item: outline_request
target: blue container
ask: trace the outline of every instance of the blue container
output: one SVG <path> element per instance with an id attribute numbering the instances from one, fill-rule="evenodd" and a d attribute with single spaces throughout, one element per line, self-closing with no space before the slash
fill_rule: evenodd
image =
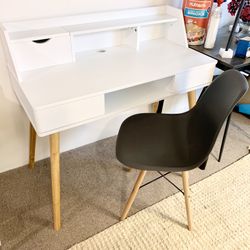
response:
<path id="1" fill-rule="evenodd" d="M 250 115 L 250 104 L 238 104 L 238 106 L 239 112 L 245 114 Z"/>
<path id="2" fill-rule="evenodd" d="M 244 38 L 239 40 L 238 45 L 237 43 L 237 48 L 235 54 L 236 57 L 245 58 L 250 47 L 250 37 L 246 37 Z"/>

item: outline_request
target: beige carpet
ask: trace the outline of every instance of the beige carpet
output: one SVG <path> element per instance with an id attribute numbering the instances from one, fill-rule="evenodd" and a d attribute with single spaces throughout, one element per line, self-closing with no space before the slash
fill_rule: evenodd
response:
<path id="1" fill-rule="evenodd" d="M 178 193 L 152 206 L 141 211 L 125 220 L 82 242 L 72 247 L 70 250 L 91 249 L 176 249 L 250 249 L 250 154 L 221 171 L 195 184 L 191 188 L 192 204 L 194 223 L 192 233 L 186 229 L 186 220 L 184 202 L 184 198 L 182 194 Z"/>
<path id="2" fill-rule="evenodd" d="M 115 147 L 116 137 L 111 137 L 61 154 L 61 203 L 62 229 L 58 232 L 54 231 L 52 221 L 50 163 L 49 158 L 36 163 L 35 169 L 31 170 L 25 166 L 0 174 L 0 238 L 2 245 L 2 250 L 62 250 L 70 248 L 77 243 L 87 239 L 113 225 L 118 223 L 121 212 L 137 177 L 138 171 L 125 172 L 122 165 L 115 158 Z M 239 114 L 233 113 L 221 163 L 217 162 L 223 131 L 222 130 L 210 156 L 206 170 L 202 171 L 198 169 L 191 171 L 190 180 L 192 184 L 200 181 L 228 166 L 248 153 L 247 147 L 250 143 L 250 120 Z M 164 179 L 160 179 L 142 189 L 139 193 L 130 213 L 132 215 L 176 193 L 177 189 Z M 167 177 L 177 185 L 181 187 L 181 179 L 178 174 L 172 173 Z M 149 181 L 158 176 L 155 172 L 146 174 L 145 182 Z M 183 209 L 178 204 L 177 209 Z M 165 216 L 171 217 L 167 212 Z"/>

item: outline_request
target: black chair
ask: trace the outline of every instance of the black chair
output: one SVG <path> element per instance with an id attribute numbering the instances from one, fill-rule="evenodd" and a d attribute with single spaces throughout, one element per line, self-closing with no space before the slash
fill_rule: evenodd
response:
<path id="1" fill-rule="evenodd" d="M 116 152 L 117 159 L 127 167 L 141 170 L 136 182 L 133 190 L 121 216 L 121 220 L 125 219 L 134 201 L 141 184 L 147 171 L 159 171 L 182 172 L 182 177 L 189 231 L 192 227 L 192 219 L 190 207 L 189 194 L 188 171 L 198 167 L 201 169 L 205 169 L 207 161 L 223 123 L 242 96 L 246 93 L 248 86 L 246 79 L 237 70 L 228 70 L 215 79 L 207 89 L 195 106 L 187 112 L 179 114 L 166 114 L 146 113 L 133 115 L 125 120 L 122 124 L 117 137 Z"/>

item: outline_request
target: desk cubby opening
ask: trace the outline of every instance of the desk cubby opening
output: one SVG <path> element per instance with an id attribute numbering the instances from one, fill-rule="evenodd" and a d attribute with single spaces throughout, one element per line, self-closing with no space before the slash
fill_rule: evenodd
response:
<path id="1" fill-rule="evenodd" d="M 122 46 L 126 46 L 134 48 L 138 48 L 138 27 L 131 27 L 133 28 L 128 28 L 124 29 L 108 31 L 98 32 L 86 34 L 73 35 L 71 36 L 72 42 L 72 49 L 74 54 L 76 54 L 80 52 L 89 51 L 95 51 L 99 52 L 100 50 L 104 50 L 113 47 Z"/>
<path id="2" fill-rule="evenodd" d="M 71 34 L 72 44 L 72 48 L 74 56 L 75 55 L 80 52 L 89 51 L 93 51 L 108 50 L 108 48 L 117 47 L 127 47 L 132 48 L 139 52 L 140 46 L 144 41 L 148 41 L 158 39 L 167 38 L 167 31 L 169 27 L 171 27 L 172 23 L 162 23 L 158 24 L 151 24 L 142 26 L 138 26 L 121 29 L 104 31 L 85 34 Z"/>
<path id="3" fill-rule="evenodd" d="M 105 99 L 105 114 L 111 114 L 120 112 L 122 110 L 128 110 L 134 107 L 155 102 L 165 98 L 174 94 L 169 88 L 169 84 L 174 80 L 174 76 L 171 77 L 169 77 L 159 80 L 150 82 L 145 84 L 141 84 L 136 86 L 120 90 L 108 93 L 106 93 L 104 97 Z"/>

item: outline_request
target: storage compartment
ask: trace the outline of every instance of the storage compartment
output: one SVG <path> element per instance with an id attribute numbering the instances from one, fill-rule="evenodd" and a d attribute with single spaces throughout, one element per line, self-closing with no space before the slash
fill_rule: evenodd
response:
<path id="1" fill-rule="evenodd" d="M 106 31 L 96 33 L 72 35 L 72 40 L 73 52 L 76 53 L 84 51 L 99 50 L 112 47 L 121 46 L 128 46 L 133 48 L 137 48 L 138 46 L 138 30 L 136 26 L 132 28 L 120 29 L 116 30 Z"/>
<path id="2" fill-rule="evenodd" d="M 161 100 L 173 94 L 168 90 L 169 83 L 173 82 L 174 76 L 170 77 L 166 78 L 160 80 L 149 82 L 145 84 L 142 84 L 132 87 L 116 91 L 105 94 L 105 113 L 108 114 L 119 113 L 117 112 L 128 110 L 134 107 L 146 104 L 150 104 L 156 101 Z"/>
<path id="3" fill-rule="evenodd" d="M 167 23 L 163 23 L 165 24 L 160 24 L 150 25 L 144 26 L 140 28 L 140 42 L 156 39 L 163 38 L 166 36 L 166 30 L 169 24 Z"/>
<path id="4" fill-rule="evenodd" d="M 60 104 L 56 104 L 51 106 L 34 109 L 34 115 L 35 125 L 38 135 L 43 136 L 53 131 L 63 127 L 65 129 L 74 125 L 75 124 L 80 124 L 84 121 L 104 114 L 104 95 L 100 95 L 68 102 Z"/>
<path id="5" fill-rule="evenodd" d="M 200 86 L 204 86 L 209 84 L 212 80 L 212 78 L 214 70 L 214 64 L 207 64 L 207 65 L 196 67 L 187 71 L 181 72 L 176 75 L 174 80 L 171 84 L 169 89 L 171 90 L 173 94 L 182 93 L 196 89 Z"/>
<path id="6" fill-rule="evenodd" d="M 122 37 L 122 33 L 119 29 L 118 31 L 111 31 L 105 32 L 95 33 L 80 35 L 76 35 L 72 36 L 72 41 L 73 49 L 74 53 L 76 53 L 84 51 L 98 50 L 115 46 L 119 46 L 121 43 Z"/>
<path id="7" fill-rule="evenodd" d="M 11 42 L 11 48 L 15 63 L 19 71 L 23 71 L 35 69 L 54 65 L 59 64 L 68 63 L 73 61 L 71 43 L 69 34 L 61 36 L 55 37 L 48 37 L 43 39 L 35 40 L 17 40 Z"/>

